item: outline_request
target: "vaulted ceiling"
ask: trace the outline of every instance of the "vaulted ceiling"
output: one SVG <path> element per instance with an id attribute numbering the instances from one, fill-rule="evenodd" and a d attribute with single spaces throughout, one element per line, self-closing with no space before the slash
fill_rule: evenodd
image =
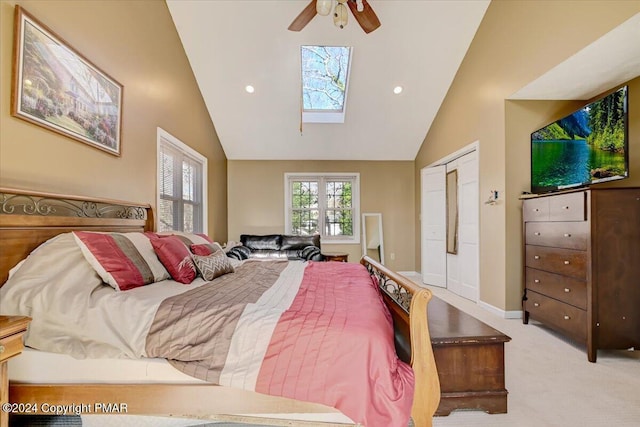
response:
<path id="1" fill-rule="evenodd" d="M 383 25 L 366 35 L 351 14 L 345 29 L 336 29 L 331 16 L 317 16 L 300 32 L 287 31 L 287 27 L 308 4 L 310 0 L 167 0 L 168 6 L 227 158 L 231 160 L 414 160 L 489 5 L 489 0 L 368 0 Z M 510 99 L 589 99 L 640 75 L 640 13 L 514 93 Z M 341 124 L 303 124 L 301 132 L 301 96 L 300 45 L 328 45 L 353 46 L 353 52 L 345 121 Z M 404 90 L 399 96 L 393 93 L 394 86 L 402 86 Z M 256 87 L 253 95 L 244 91 L 247 84 Z"/>
<path id="2" fill-rule="evenodd" d="M 382 26 L 369 34 L 364 33 L 351 14 L 346 28 L 335 28 L 331 16 L 317 16 L 300 32 L 287 31 L 287 27 L 310 1 L 167 1 L 168 6 L 222 145 L 228 159 L 287 160 L 413 160 L 422 143 L 482 19 L 490 1 L 431 1 L 369 0 Z M 332 45 L 353 46 L 353 52 L 345 124 L 304 124 L 300 132 L 301 105 L 300 45 Z M 402 86 L 404 90 L 399 96 L 393 93 L 394 86 Z M 255 86 L 255 92 L 249 95 L 245 90 L 246 85 Z"/>

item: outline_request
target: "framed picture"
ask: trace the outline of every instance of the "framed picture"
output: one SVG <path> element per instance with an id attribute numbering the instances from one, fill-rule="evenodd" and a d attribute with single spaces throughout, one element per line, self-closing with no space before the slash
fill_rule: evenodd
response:
<path id="1" fill-rule="evenodd" d="M 20 7 L 16 5 L 15 20 L 15 35 L 11 115 L 39 125 L 55 132 L 88 144 L 119 157 L 121 150 L 121 131 L 123 86 L 117 82 L 90 62 L 49 29 Z"/>

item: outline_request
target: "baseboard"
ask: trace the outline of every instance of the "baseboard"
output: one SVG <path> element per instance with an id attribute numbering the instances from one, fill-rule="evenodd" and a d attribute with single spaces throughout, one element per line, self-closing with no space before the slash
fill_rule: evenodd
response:
<path id="1" fill-rule="evenodd" d="M 522 319 L 522 310 L 506 311 L 501 309 L 494 306 L 483 301 L 479 300 L 477 304 L 481 307 L 490 312 L 496 315 L 505 319 Z"/>
<path id="2" fill-rule="evenodd" d="M 485 302 L 478 300 L 477 305 L 499 317 L 506 319 L 521 319 L 523 314 L 521 310 L 506 311 Z M 422 285 L 422 278 L 421 274 L 415 271 L 398 271 L 399 274 L 406 277 L 415 282 L 419 285 Z"/>
<path id="3" fill-rule="evenodd" d="M 398 271 L 397 273 L 406 277 L 413 279 L 417 279 L 421 279 L 421 278 L 421 274 L 415 271 Z M 420 284 L 421 282 L 421 280 L 420 280 Z"/>

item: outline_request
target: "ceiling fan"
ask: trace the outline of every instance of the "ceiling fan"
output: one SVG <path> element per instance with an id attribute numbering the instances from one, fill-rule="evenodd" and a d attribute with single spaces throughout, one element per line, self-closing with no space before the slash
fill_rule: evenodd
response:
<path id="1" fill-rule="evenodd" d="M 288 28 L 291 31 L 300 31 L 314 18 L 316 14 L 327 15 L 332 12 L 335 26 L 342 28 L 347 24 L 347 14 L 345 5 L 346 3 L 365 33 L 369 33 L 377 29 L 381 24 L 377 16 L 367 1 L 368 0 L 339 0 L 333 9 L 333 0 L 312 0 L 298 16 L 294 20 Z"/>

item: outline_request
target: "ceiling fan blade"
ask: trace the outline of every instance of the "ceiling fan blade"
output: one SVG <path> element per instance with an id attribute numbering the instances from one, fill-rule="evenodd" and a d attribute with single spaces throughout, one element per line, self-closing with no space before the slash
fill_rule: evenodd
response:
<path id="1" fill-rule="evenodd" d="M 381 24 L 377 16 L 367 1 L 368 0 L 362 0 L 364 8 L 363 12 L 358 12 L 357 8 L 357 4 L 356 0 L 350 0 L 346 3 L 348 3 L 350 9 L 355 18 L 365 32 L 365 33 L 369 33 L 377 29 Z"/>
<path id="2" fill-rule="evenodd" d="M 293 21 L 288 28 L 288 30 L 293 31 L 300 31 L 314 18 L 317 13 L 316 8 L 316 0 L 312 0 L 298 16 Z"/>

